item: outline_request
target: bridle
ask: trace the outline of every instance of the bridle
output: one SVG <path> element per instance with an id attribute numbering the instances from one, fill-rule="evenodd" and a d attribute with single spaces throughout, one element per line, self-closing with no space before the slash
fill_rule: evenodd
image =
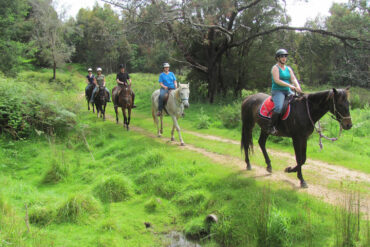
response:
<path id="1" fill-rule="evenodd" d="M 189 100 L 189 98 L 181 98 L 181 96 L 178 102 L 181 104 L 183 104 L 184 101 Z M 179 88 L 181 90 L 184 88 Z M 185 87 L 184 89 L 186 89 Z"/>
<path id="2" fill-rule="evenodd" d="M 333 95 L 333 112 L 334 116 L 331 115 L 329 116 L 340 123 L 340 129 L 338 137 L 332 138 L 326 137 L 322 132 L 320 124 L 320 120 L 318 120 L 318 128 L 316 128 L 315 124 L 312 119 L 309 109 L 308 99 L 308 95 L 307 97 L 305 97 L 308 116 L 310 120 L 312 125 L 316 131 L 319 135 L 319 144 L 321 151 L 323 148 L 323 146 L 321 138 L 323 137 L 324 138 L 333 142 L 338 140 L 341 134 L 342 130 L 342 121 L 345 119 L 351 119 L 351 117 L 343 117 L 343 115 L 338 111 L 336 109 L 335 101 Z M 338 119 L 337 114 L 340 116 L 340 119 Z"/>

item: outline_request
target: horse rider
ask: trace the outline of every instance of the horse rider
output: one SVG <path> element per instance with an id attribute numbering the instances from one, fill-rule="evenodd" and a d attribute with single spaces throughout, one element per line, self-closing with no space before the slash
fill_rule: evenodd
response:
<path id="1" fill-rule="evenodd" d="M 302 94 L 301 88 L 294 74 L 292 69 L 286 65 L 288 53 L 285 49 L 280 49 L 276 51 L 275 58 L 277 62 L 272 68 L 271 72 L 272 76 L 272 89 L 271 91 L 272 95 L 272 99 L 274 103 L 274 107 L 270 121 L 268 127 L 268 132 L 271 134 L 276 134 L 277 131 L 276 128 L 280 113 L 281 113 L 285 97 L 291 94 L 293 94 L 292 90 Z"/>
<path id="2" fill-rule="evenodd" d="M 160 74 L 159 79 L 159 83 L 161 87 L 160 89 L 159 102 L 157 116 L 160 116 L 162 112 L 164 98 L 167 93 L 169 93 L 169 90 L 173 90 L 177 88 L 177 82 L 174 73 L 169 71 L 170 66 L 169 63 L 164 63 L 163 66 L 163 72 Z"/>
<path id="3" fill-rule="evenodd" d="M 93 91 L 90 101 L 92 103 L 94 103 L 95 94 L 99 87 L 100 86 L 104 86 L 105 89 L 108 93 L 108 102 L 111 102 L 110 98 L 110 94 L 109 90 L 105 87 L 106 84 L 105 77 L 102 73 L 102 69 L 100 67 L 98 68 L 97 69 L 97 76 L 95 76 L 94 81 L 94 83 L 96 86 Z"/>
<path id="4" fill-rule="evenodd" d="M 94 76 L 92 72 L 92 68 L 88 68 L 88 75 L 86 77 L 86 81 L 87 85 L 85 89 L 85 93 L 87 96 L 87 92 L 90 88 L 95 86 L 94 81 L 95 76 Z"/>
<path id="5" fill-rule="evenodd" d="M 128 85 L 128 81 L 131 88 L 132 83 L 131 79 L 128 73 L 126 72 L 125 71 L 125 66 L 122 64 L 121 63 L 119 67 L 120 71 L 116 77 L 116 81 L 118 85 L 119 86 Z M 136 108 L 136 107 L 135 103 L 134 105 L 135 95 L 132 89 L 131 90 L 132 104 L 132 108 Z M 117 98 L 119 94 L 119 92 L 115 95 L 116 99 L 115 102 L 118 102 L 118 100 Z"/>

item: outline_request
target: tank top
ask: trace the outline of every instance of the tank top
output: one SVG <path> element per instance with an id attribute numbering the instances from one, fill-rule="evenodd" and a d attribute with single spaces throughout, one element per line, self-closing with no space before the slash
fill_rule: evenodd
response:
<path id="1" fill-rule="evenodd" d="M 98 75 L 95 77 L 99 86 L 102 86 L 104 83 L 104 76 L 102 73 L 100 76 Z"/>
<path id="2" fill-rule="evenodd" d="M 279 71 L 279 79 L 289 84 L 291 84 L 290 79 L 291 78 L 290 71 L 288 67 L 289 66 L 285 66 L 285 68 L 283 71 L 278 65 L 274 65 L 278 67 Z M 272 77 L 272 90 L 279 90 L 288 91 L 291 89 L 288 87 L 282 86 L 278 84 L 274 81 L 273 76 Z"/>

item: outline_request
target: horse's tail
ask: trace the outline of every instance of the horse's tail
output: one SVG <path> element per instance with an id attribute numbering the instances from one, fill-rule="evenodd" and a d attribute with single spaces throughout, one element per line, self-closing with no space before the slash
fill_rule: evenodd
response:
<path id="1" fill-rule="evenodd" d="M 248 99 L 245 99 L 242 105 L 241 111 L 242 127 L 241 145 L 241 149 L 248 153 L 252 151 L 253 153 L 253 144 L 252 131 L 255 123 L 253 113 L 253 109 L 251 105 L 249 104 Z"/>

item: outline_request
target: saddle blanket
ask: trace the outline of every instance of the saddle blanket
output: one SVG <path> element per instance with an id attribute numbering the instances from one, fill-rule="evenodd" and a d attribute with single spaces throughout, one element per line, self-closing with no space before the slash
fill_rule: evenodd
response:
<path id="1" fill-rule="evenodd" d="M 272 115 L 272 113 L 274 106 L 274 102 L 272 101 L 272 97 L 270 96 L 264 101 L 260 108 L 259 112 L 260 116 L 265 117 L 263 118 L 268 118 L 270 119 Z M 290 106 L 289 104 L 286 111 L 284 114 L 281 119 L 284 120 L 286 120 L 288 117 L 290 113 Z"/>

